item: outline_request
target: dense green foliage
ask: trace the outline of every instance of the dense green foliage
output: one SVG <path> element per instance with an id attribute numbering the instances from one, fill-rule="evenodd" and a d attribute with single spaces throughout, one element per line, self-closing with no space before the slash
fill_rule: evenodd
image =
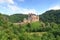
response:
<path id="1" fill-rule="evenodd" d="M 10 15 L 9 18 L 10 21 L 14 23 L 17 22 L 23 21 L 24 18 L 27 18 L 27 15 L 25 14 L 13 14 L 15 15 Z"/>
<path id="2" fill-rule="evenodd" d="M 17 15 L 17 16 L 16 15 L 13 16 L 12 14 L 11 16 L 4 15 L 0 14 L 0 40 L 60 40 L 60 24 L 59 24 L 60 22 L 58 22 L 58 25 L 56 21 L 58 20 L 54 21 L 54 19 L 53 18 L 51 20 L 44 19 L 45 20 L 39 21 L 39 22 L 32 22 L 33 23 L 23 24 L 23 25 L 21 25 L 19 24 L 19 25 L 15 25 L 15 24 L 13 24 L 13 22 L 18 22 L 19 20 L 23 20 L 24 17 L 26 17 L 27 18 L 27 16 L 24 16 L 22 17 L 22 15 Z M 52 15 L 54 14 L 54 16 L 53 17 L 56 15 L 53 12 Z M 47 14 L 43 14 L 47 16 Z M 59 15 L 58 15 L 58 18 L 59 18 Z M 44 16 L 41 17 L 41 18 L 43 17 L 44 18 Z M 43 21 L 46 21 L 46 22 L 43 22 Z M 53 19 L 53 21 L 51 21 Z M 56 14 L 57 15 L 58 13 Z M 18 19 L 21 18 L 21 19 Z M 48 13 L 50 15 L 50 14 Z M 19 17 L 19 16 L 21 16 Z M 51 16 L 52 17 L 52 16 Z M 57 17 L 57 16 L 56 17 Z M 10 17 L 11 17 L 11 18 Z M 47 21 L 46 21 L 47 20 Z"/>
<path id="3" fill-rule="evenodd" d="M 60 10 L 50 10 L 48 11 L 47 11 L 41 15 L 40 14 L 40 19 L 45 22 L 51 22 L 60 23 Z"/>
<path id="4" fill-rule="evenodd" d="M 23 19 L 28 17 L 28 15 L 24 14 L 19 14 L 7 15 L 3 14 L 4 17 L 8 18 L 9 21 L 13 23 L 15 23 L 23 21 Z"/>

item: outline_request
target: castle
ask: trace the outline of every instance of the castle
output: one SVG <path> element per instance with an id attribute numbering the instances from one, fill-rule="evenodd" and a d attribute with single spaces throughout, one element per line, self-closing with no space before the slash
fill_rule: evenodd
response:
<path id="1" fill-rule="evenodd" d="M 29 23 L 39 21 L 39 16 L 31 13 L 29 13 L 28 16 L 27 20 L 25 17 L 23 21 L 25 23 Z"/>
<path id="2" fill-rule="evenodd" d="M 19 23 L 15 23 L 13 24 L 17 25 L 20 24 L 18 25 L 22 24 L 21 25 L 26 23 L 30 23 L 34 22 L 39 21 L 39 16 L 32 13 L 29 13 L 28 16 L 28 18 L 24 18 L 23 22 L 20 21 Z"/>

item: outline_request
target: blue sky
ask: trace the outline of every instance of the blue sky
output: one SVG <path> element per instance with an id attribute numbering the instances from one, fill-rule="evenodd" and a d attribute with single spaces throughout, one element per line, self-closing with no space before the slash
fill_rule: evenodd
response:
<path id="1" fill-rule="evenodd" d="M 11 14 L 20 13 L 26 14 L 31 13 L 37 14 L 41 14 L 48 10 L 52 10 L 50 9 L 56 10 L 60 9 L 60 0 L 0 0 L 0 13 L 11 15 Z"/>

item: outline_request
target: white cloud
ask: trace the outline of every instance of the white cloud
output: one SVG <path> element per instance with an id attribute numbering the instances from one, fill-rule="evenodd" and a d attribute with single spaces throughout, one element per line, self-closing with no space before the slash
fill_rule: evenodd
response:
<path id="1" fill-rule="evenodd" d="M 7 0 L 5 1 L 11 4 L 14 4 L 14 1 L 12 0 Z"/>
<path id="2" fill-rule="evenodd" d="M 12 0 L 0 0 L 0 3 L 3 3 L 14 4 L 14 1 Z"/>
<path id="3" fill-rule="evenodd" d="M 9 5 L 8 4 L 7 9 L 15 13 L 16 12 L 17 13 L 21 13 L 25 14 L 32 13 L 37 14 L 37 11 L 35 9 L 31 9 L 19 7 L 15 5 Z"/>
<path id="4" fill-rule="evenodd" d="M 22 9 L 22 13 L 26 14 L 30 13 L 37 14 L 37 11 L 34 9 Z"/>
<path id="5" fill-rule="evenodd" d="M 5 1 L 4 0 L 0 0 L 0 3 L 4 3 Z"/>
<path id="6" fill-rule="evenodd" d="M 0 0 L 0 3 L 5 3 L 14 4 L 14 0 Z M 23 2 L 26 0 L 19 0 L 17 1 Z"/>
<path id="7" fill-rule="evenodd" d="M 50 7 L 49 10 L 53 9 L 54 10 L 59 10 L 60 9 L 60 5 L 57 5 Z"/>
<path id="8" fill-rule="evenodd" d="M 25 14 L 32 13 L 37 14 L 37 11 L 34 9 L 30 9 L 19 7 L 15 5 L 9 5 L 8 4 L 7 9 L 11 11 L 9 12 L 17 13 L 21 13 Z"/>
<path id="9" fill-rule="evenodd" d="M 25 14 L 34 13 L 32 14 L 37 14 L 37 11 L 34 9 L 25 9 L 23 8 L 21 12 Z"/>
<path id="10" fill-rule="evenodd" d="M 14 11 L 20 10 L 19 9 L 17 6 L 13 5 L 9 5 L 7 6 L 9 10 Z"/>
<path id="11" fill-rule="evenodd" d="M 25 14 L 32 13 L 37 14 L 37 11 L 35 9 L 31 9 L 19 7 L 16 5 L 15 6 L 15 2 L 12 0 L 0 0 L 0 3 L 8 3 L 6 7 L 5 5 L 4 8 L 10 12 L 11 14 L 11 12 L 14 13 L 21 13 Z M 20 0 L 18 1 L 23 2 L 25 0 Z M 14 5 L 11 5 L 12 4 Z M 3 6 L 2 7 L 3 9 Z"/>

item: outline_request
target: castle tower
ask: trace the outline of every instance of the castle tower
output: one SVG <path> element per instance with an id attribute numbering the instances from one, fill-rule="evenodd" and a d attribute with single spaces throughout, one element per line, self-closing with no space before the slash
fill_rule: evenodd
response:
<path id="1" fill-rule="evenodd" d="M 39 21 L 39 16 L 31 13 L 28 15 L 28 21 L 30 22 L 34 22 Z"/>

